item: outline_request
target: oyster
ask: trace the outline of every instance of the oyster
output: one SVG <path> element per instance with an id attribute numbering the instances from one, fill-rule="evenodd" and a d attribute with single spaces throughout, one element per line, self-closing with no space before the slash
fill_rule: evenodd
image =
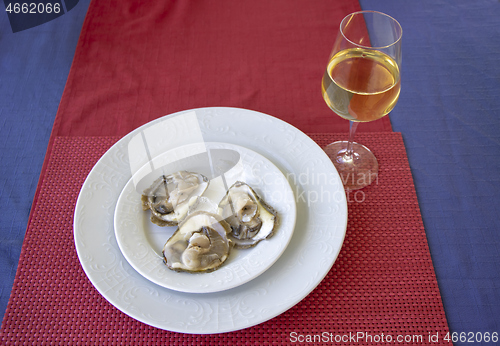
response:
<path id="1" fill-rule="evenodd" d="M 238 181 L 230 187 L 226 194 L 219 204 L 218 213 L 227 221 L 231 228 L 231 232 L 228 237 L 234 242 L 235 247 L 246 248 L 254 246 L 260 241 L 269 237 L 273 234 L 277 220 L 277 212 L 262 199 L 250 186 L 243 182 Z"/>
<path id="2" fill-rule="evenodd" d="M 152 184 L 148 189 L 144 190 L 141 200 L 142 200 L 143 210 L 151 210 L 151 221 L 160 226 L 175 226 L 185 218 L 191 207 L 197 203 L 199 198 L 207 188 L 209 184 L 209 179 L 201 174 L 184 171 L 180 171 L 167 176 L 163 175 Z"/>
<path id="3" fill-rule="evenodd" d="M 163 250 L 164 261 L 169 268 L 177 271 L 200 272 L 208 272 L 216 269 L 225 262 L 228 256 L 232 245 L 226 234 L 231 231 L 229 225 L 218 215 L 202 211 L 198 211 L 188 216 L 180 225 L 176 231 L 169 239 L 166 243 Z"/>

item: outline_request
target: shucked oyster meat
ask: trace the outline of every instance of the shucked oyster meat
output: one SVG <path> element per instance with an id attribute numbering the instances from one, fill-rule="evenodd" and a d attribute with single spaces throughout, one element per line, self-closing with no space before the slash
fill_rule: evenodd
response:
<path id="1" fill-rule="evenodd" d="M 198 211 L 188 216 L 180 225 L 178 229 L 169 239 L 165 245 L 163 251 L 164 261 L 169 268 L 177 271 L 200 272 L 209 272 L 214 270 L 224 263 L 228 256 L 232 245 L 226 234 L 230 231 L 229 225 L 217 215 L 203 211 Z"/>
<path id="2" fill-rule="evenodd" d="M 191 207 L 197 203 L 199 198 L 207 188 L 209 184 L 209 179 L 201 174 L 184 171 L 180 171 L 166 176 L 164 175 L 155 181 L 150 188 L 144 190 L 142 197 L 143 210 L 151 210 L 151 221 L 160 226 L 175 226 L 185 218 Z"/>
<path id="3" fill-rule="evenodd" d="M 277 212 L 270 206 L 246 183 L 239 181 L 233 184 L 219 203 L 216 212 L 212 213 L 195 208 L 199 199 L 206 190 L 209 184 L 209 179 L 200 174 L 186 171 L 181 171 L 168 175 L 163 175 L 153 183 L 151 187 L 145 190 L 142 196 L 143 210 L 151 210 L 151 221 L 161 226 L 174 226 L 179 225 L 177 229 L 164 245 L 163 252 L 164 261 L 168 268 L 177 271 L 196 272 L 209 272 L 217 269 L 226 261 L 232 247 L 245 248 L 253 247 L 262 240 L 272 236 L 278 221 Z"/>
<path id="4" fill-rule="evenodd" d="M 252 247 L 262 240 L 268 238 L 273 234 L 277 220 L 277 212 L 262 199 L 250 186 L 243 182 L 238 181 L 230 187 L 225 196 L 219 204 L 218 213 L 227 221 L 231 228 L 231 232 L 228 237 L 234 242 L 235 247 L 244 248 Z"/>

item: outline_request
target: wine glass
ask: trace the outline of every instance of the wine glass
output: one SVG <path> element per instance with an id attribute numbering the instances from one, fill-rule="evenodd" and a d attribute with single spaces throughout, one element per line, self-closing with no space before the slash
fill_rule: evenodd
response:
<path id="1" fill-rule="evenodd" d="M 397 103 L 400 92 L 401 39 L 402 29 L 399 23 L 391 17 L 383 13 L 374 11 L 360 11 L 348 15 L 343 19 L 322 80 L 322 91 L 323 97 L 328 106 L 338 115 L 350 121 L 349 137 L 348 141 L 341 141 L 330 144 L 324 149 L 334 164 L 342 178 L 345 189 L 350 190 L 360 189 L 370 184 L 378 178 L 378 163 L 376 158 L 370 150 L 364 146 L 353 141 L 354 135 L 359 122 L 368 122 L 381 118 L 390 112 Z"/>

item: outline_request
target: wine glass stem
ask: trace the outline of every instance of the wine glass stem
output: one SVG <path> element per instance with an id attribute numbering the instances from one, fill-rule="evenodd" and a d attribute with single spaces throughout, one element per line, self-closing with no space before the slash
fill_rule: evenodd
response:
<path id="1" fill-rule="evenodd" d="M 352 161 L 353 159 L 353 145 L 354 137 L 357 127 L 359 123 L 357 122 L 350 121 L 349 124 L 349 136 L 348 140 L 347 149 L 344 155 L 344 160 L 347 161 Z"/>

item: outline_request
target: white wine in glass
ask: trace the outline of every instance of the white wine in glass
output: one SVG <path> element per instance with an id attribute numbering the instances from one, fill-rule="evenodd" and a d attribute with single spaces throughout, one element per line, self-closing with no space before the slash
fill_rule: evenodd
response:
<path id="1" fill-rule="evenodd" d="M 374 155 L 368 148 L 353 141 L 356 128 L 358 123 L 376 120 L 388 114 L 395 106 L 399 97 L 401 85 L 400 74 L 402 29 L 398 22 L 391 17 L 380 12 L 368 11 L 362 11 L 348 15 L 343 20 L 322 81 L 322 91 L 323 97 L 328 106 L 338 115 L 350 121 L 349 141 L 336 142 L 328 145 L 325 150 L 341 175 L 345 188 L 351 190 L 355 190 L 365 187 L 378 178 L 378 163 Z"/>

